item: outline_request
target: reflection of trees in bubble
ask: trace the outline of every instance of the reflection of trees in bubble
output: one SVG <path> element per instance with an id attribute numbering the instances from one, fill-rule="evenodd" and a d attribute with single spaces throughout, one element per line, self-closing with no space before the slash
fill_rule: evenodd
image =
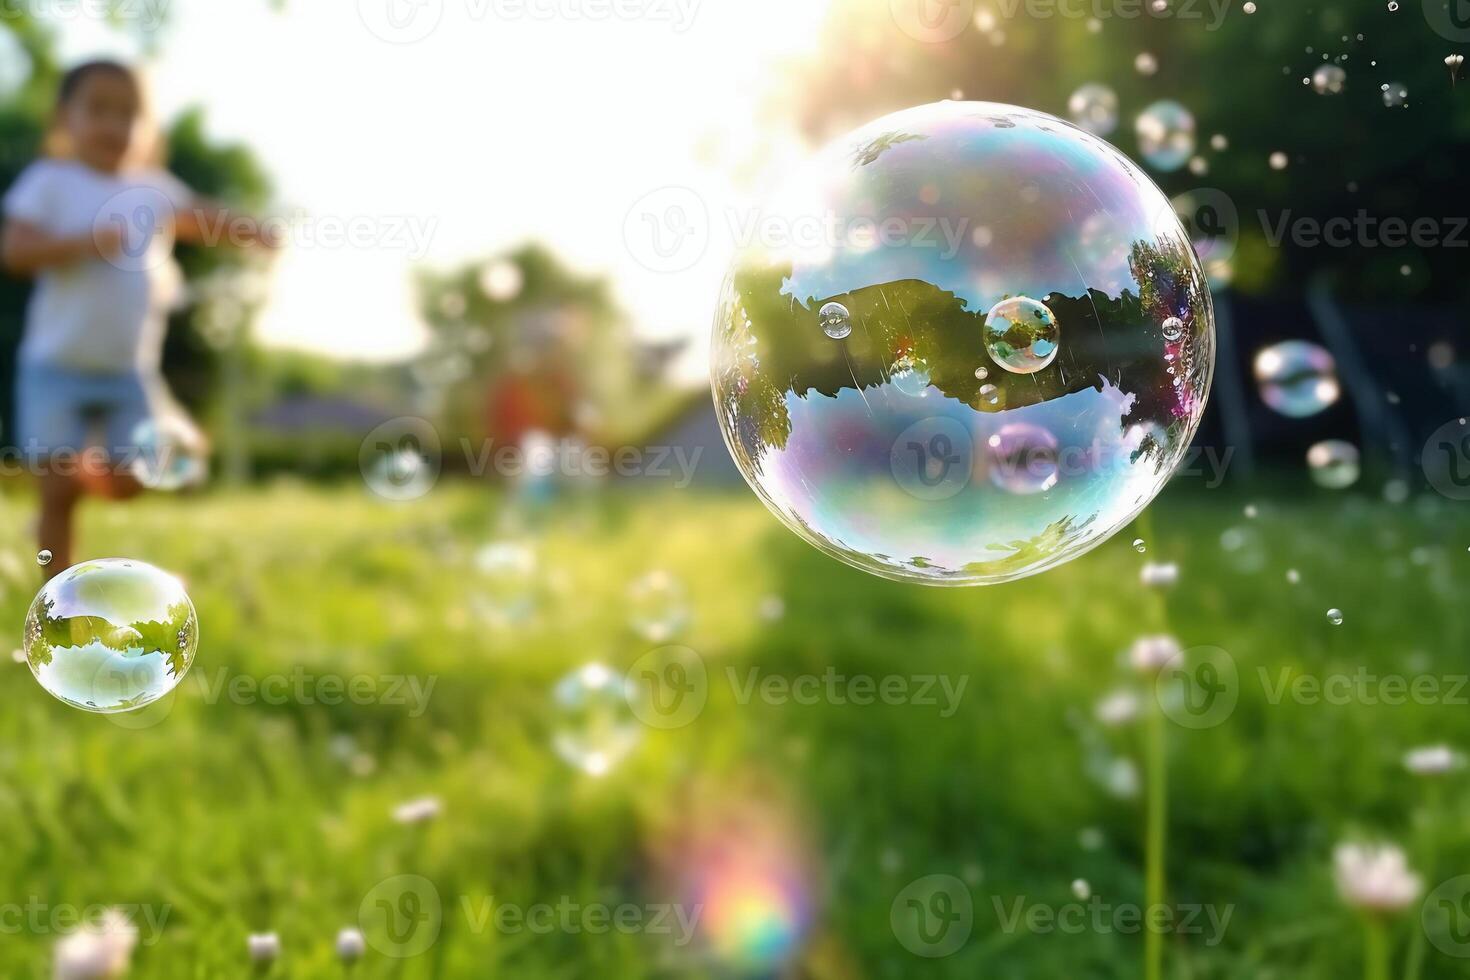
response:
<path id="1" fill-rule="evenodd" d="M 865 166 L 875 162 L 888 150 L 902 143 L 925 139 L 924 135 L 894 132 L 882 135 L 857 148 L 854 154 L 854 163 L 859 166 Z"/>

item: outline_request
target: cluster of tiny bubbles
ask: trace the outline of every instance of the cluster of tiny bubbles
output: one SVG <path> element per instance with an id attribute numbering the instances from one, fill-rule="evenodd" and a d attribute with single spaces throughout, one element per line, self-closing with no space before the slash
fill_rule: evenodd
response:
<path id="1" fill-rule="evenodd" d="M 737 254 L 723 290 L 712 341 L 712 387 L 723 434 L 737 465 L 763 502 L 792 530 L 833 557 L 887 578 L 951 585 L 989 584 L 1040 572 L 1093 548 L 1122 528 L 1158 493 L 1188 446 L 1203 410 L 1215 359 L 1213 317 L 1206 278 L 1170 203 L 1135 163 L 1093 134 L 1038 112 L 990 103 L 945 102 L 894 113 L 835 141 L 768 203 L 767 213 L 799 221 L 803 215 L 833 216 L 841 228 L 916 215 L 989 231 L 938 250 L 918 241 L 749 244 Z M 823 306 L 839 300 L 861 328 L 835 344 L 820 325 Z"/>
<path id="2" fill-rule="evenodd" d="M 1336 402 L 1342 393 L 1333 356 L 1321 346 L 1307 341 L 1289 340 L 1271 345 L 1259 351 L 1254 360 L 1254 374 L 1262 399 L 1271 409 L 1287 417 L 1302 418 L 1317 414 Z"/>
<path id="3" fill-rule="evenodd" d="M 53 553 L 48 549 L 42 549 L 37 554 L 36 559 L 38 566 L 46 566 L 50 564 L 53 559 Z"/>
<path id="4" fill-rule="evenodd" d="M 1135 130 L 1142 156 L 1151 167 L 1162 172 L 1172 172 L 1183 166 L 1194 153 L 1196 142 L 1194 116 L 1177 101 L 1165 99 L 1151 104 L 1136 119 Z"/>
<path id="5" fill-rule="evenodd" d="M 1315 70 L 1311 78 L 1311 84 L 1316 94 L 1329 95 L 1339 94 L 1344 90 L 1347 76 L 1345 71 L 1338 64 L 1320 64 Z"/>
<path id="6" fill-rule="evenodd" d="M 165 412 L 140 422 L 130 435 L 135 451 L 129 463 L 130 472 L 137 481 L 149 489 L 171 491 L 199 485 L 207 479 L 208 465 L 202 437 L 194 426 L 179 413 Z"/>
<path id="7" fill-rule="evenodd" d="M 1081 128 L 1098 136 L 1105 137 L 1116 129 L 1119 119 L 1119 104 L 1117 94 L 1108 86 L 1098 83 L 1085 83 L 1072 93 L 1068 101 L 1068 113 L 1073 122 Z"/>
<path id="8" fill-rule="evenodd" d="M 629 623 L 636 634 L 651 643 L 665 643 L 677 637 L 688 625 L 690 618 L 689 604 L 682 583 L 665 569 L 655 569 L 637 579 L 629 586 L 627 599 Z"/>
<path id="9" fill-rule="evenodd" d="M 473 555 L 474 573 L 471 579 L 470 605 L 487 624 L 501 628 L 523 625 L 535 616 L 539 602 L 538 577 L 539 563 L 537 553 L 530 545 L 514 538 L 488 542 L 477 550 Z"/>
<path id="10" fill-rule="evenodd" d="M 639 742 L 643 730 L 629 700 L 635 695 L 625 676 L 599 663 L 585 665 L 562 678 L 553 688 L 553 699 L 556 716 L 552 741 L 554 750 L 564 761 L 591 776 L 603 776 L 624 759 Z"/>
<path id="11" fill-rule="evenodd" d="M 72 566 L 41 587 L 26 616 L 23 645 L 26 662 L 43 688 L 62 701 L 91 712 L 114 713 L 138 709 L 169 693 L 189 670 L 198 646 L 198 625 L 194 606 L 177 578 L 153 566 L 131 559 L 98 559 Z"/>
<path id="12" fill-rule="evenodd" d="M 1055 359 L 1060 346 L 1060 330 L 1056 316 L 1044 303 L 1023 296 L 1005 298 L 992 307 L 986 317 L 984 326 L 987 351 L 997 365 L 1015 374 L 1033 374 L 1050 366 Z"/>
<path id="13" fill-rule="evenodd" d="M 1390 82 L 1380 85 L 1383 102 L 1386 107 L 1393 108 L 1403 107 L 1407 105 L 1407 87 L 1401 82 Z"/>
<path id="14" fill-rule="evenodd" d="M 1326 614 L 1328 622 L 1334 626 L 1340 626 L 1344 621 L 1344 616 L 1343 611 L 1335 607 L 1329 609 Z"/>
<path id="15" fill-rule="evenodd" d="M 1360 454 L 1358 448 L 1352 444 L 1341 440 L 1327 440 L 1313 444 L 1307 452 L 1306 458 L 1312 479 L 1318 486 L 1328 489 L 1338 490 L 1350 487 L 1358 480 L 1360 473 Z"/>
<path id="16" fill-rule="evenodd" d="M 831 302 L 824 305 L 819 312 L 819 322 L 825 334 L 832 339 L 843 339 L 850 335 L 852 330 L 850 313 L 846 307 L 836 302 Z"/>

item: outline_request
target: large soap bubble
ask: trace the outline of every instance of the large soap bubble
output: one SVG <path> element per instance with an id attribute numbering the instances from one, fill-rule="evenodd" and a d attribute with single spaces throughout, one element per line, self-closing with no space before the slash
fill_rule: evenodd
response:
<path id="1" fill-rule="evenodd" d="M 34 599 L 25 623 L 24 652 L 32 673 L 49 693 L 76 707 L 99 713 L 115 713 L 140 708 L 170 692 L 190 669 L 198 644 L 198 624 L 194 608 L 179 579 L 151 565 L 130 559 L 99 559 L 76 564 L 48 582 Z"/>
<path id="2" fill-rule="evenodd" d="M 987 103 L 942 103 L 899 112 L 837 141 L 790 184 L 764 217 L 763 227 L 789 229 L 789 235 L 766 235 L 740 252 L 727 281 L 713 330 L 713 393 L 726 442 L 748 481 L 771 510 L 803 538 L 852 565 L 890 578 L 948 585 L 989 584 L 1036 573 L 1095 547 L 1133 519 L 1159 491 L 1184 453 L 1202 413 L 1214 362 L 1213 315 L 1204 275 L 1170 202 L 1136 166 L 1104 141 L 1043 113 Z M 997 345 L 987 319 L 1004 299 L 1045 314 L 1030 357 L 1015 362 L 1016 344 Z M 834 340 L 821 309 L 836 302 L 847 312 L 851 332 Z"/>

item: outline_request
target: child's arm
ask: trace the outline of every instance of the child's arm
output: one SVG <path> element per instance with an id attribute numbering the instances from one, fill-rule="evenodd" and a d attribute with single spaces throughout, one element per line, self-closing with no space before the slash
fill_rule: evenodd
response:
<path id="1" fill-rule="evenodd" d="M 92 235 L 71 237 L 56 236 L 29 222 L 18 219 L 8 219 L 0 230 L 0 263 L 10 272 L 21 275 L 32 275 L 50 268 L 67 266 L 90 259 L 114 257 L 120 253 L 123 245 L 122 229 L 115 226 L 101 226 Z"/>
<path id="2" fill-rule="evenodd" d="M 189 244 L 251 246 L 275 248 L 280 244 L 278 235 L 258 220 L 209 202 L 198 202 L 177 212 L 176 233 L 178 240 Z"/>

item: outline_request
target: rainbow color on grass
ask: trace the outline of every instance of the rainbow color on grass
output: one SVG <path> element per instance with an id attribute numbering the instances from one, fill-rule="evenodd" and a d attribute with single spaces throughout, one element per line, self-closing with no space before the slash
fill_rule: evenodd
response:
<path id="1" fill-rule="evenodd" d="M 783 964 L 797 950 L 810 922 L 810 902 L 803 883 L 776 868 L 737 866 L 732 862 L 728 866 L 718 867 L 701 877 L 697 900 L 703 908 L 701 928 L 712 951 L 724 962 L 741 969 L 764 969 Z"/>

